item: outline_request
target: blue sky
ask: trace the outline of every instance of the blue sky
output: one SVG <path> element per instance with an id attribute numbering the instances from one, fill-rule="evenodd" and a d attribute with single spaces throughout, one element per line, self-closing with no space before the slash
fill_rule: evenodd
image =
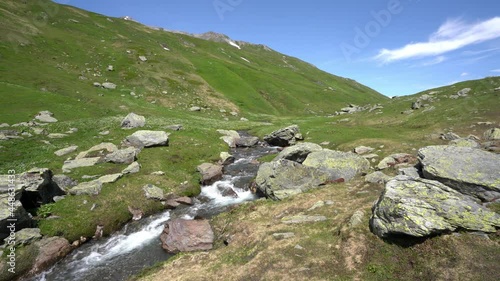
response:
<path id="1" fill-rule="evenodd" d="M 330 73 L 354 79 L 388 96 L 412 94 L 424 90 L 461 81 L 500 75 L 500 0 L 359 0 L 355 1 L 311 0 L 122 0 L 59 0 L 56 1 L 110 16 L 129 16 L 144 24 L 193 33 L 212 31 L 226 34 L 233 39 L 264 44 L 282 53 L 305 60 Z"/>

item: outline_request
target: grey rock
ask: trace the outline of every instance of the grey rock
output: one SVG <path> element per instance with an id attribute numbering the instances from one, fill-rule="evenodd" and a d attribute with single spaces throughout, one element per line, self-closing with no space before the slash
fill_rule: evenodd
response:
<path id="1" fill-rule="evenodd" d="M 220 159 L 219 163 L 222 165 L 228 165 L 234 162 L 236 158 L 227 152 L 221 152 L 220 155 Z"/>
<path id="2" fill-rule="evenodd" d="M 161 171 L 154 171 L 156 172 L 152 172 L 150 175 L 160 176 L 164 176 L 165 174 L 165 172 Z"/>
<path id="3" fill-rule="evenodd" d="M 93 85 L 95 87 L 102 87 L 101 83 L 97 82 L 94 82 Z"/>
<path id="4" fill-rule="evenodd" d="M 33 127 L 31 128 L 34 134 L 39 135 L 47 135 L 47 131 L 43 128 Z"/>
<path id="5" fill-rule="evenodd" d="M 460 136 L 452 132 L 448 132 L 448 133 L 441 134 L 441 139 L 445 140 L 449 140 L 449 141 L 453 140 L 460 139 Z"/>
<path id="6" fill-rule="evenodd" d="M 392 178 L 386 175 L 382 172 L 378 171 L 375 172 L 374 172 L 365 176 L 365 182 L 373 183 L 378 184 L 384 184 Z"/>
<path id="7" fill-rule="evenodd" d="M 69 190 L 70 195 L 98 195 L 100 192 L 102 188 L 103 183 L 98 180 L 93 180 L 93 181 L 81 183 L 74 187 Z"/>
<path id="8" fill-rule="evenodd" d="M 183 125 L 178 124 L 176 125 L 170 125 L 165 127 L 165 129 L 171 130 L 174 131 L 179 131 L 183 129 Z"/>
<path id="9" fill-rule="evenodd" d="M 80 159 L 68 160 L 63 163 L 62 170 L 64 171 L 68 171 L 76 168 L 93 166 L 97 164 L 102 162 L 102 161 L 101 157 L 93 157 L 89 158 L 84 158 Z"/>
<path id="10" fill-rule="evenodd" d="M 236 147 L 237 142 L 240 138 L 240 137 L 239 133 L 233 130 L 217 130 L 218 133 L 223 135 L 221 138 L 224 142 L 228 144 L 228 146 L 232 148 Z"/>
<path id="11" fill-rule="evenodd" d="M 125 143 L 133 146 L 138 148 L 158 146 L 168 146 L 168 136 L 170 135 L 163 131 L 158 131 L 140 130 L 125 138 Z"/>
<path id="12" fill-rule="evenodd" d="M 114 66 L 112 65 L 108 65 L 107 70 L 108 71 L 114 71 Z"/>
<path id="13" fill-rule="evenodd" d="M 267 197 L 277 201 L 285 198 L 317 187 L 327 182 L 330 178 L 330 173 L 311 167 L 308 167 L 296 162 L 284 159 L 281 160 L 264 163 L 260 166 L 255 180 L 256 188 Z"/>
<path id="14" fill-rule="evenodd" d="M 472 139 L 467 138 L 459 138 L 461 139 L 457 139 L 450 141 L 450 143 L 448 144 L 456 146 L 463 147 L 479 148 L 480 146 L 480 144 Z"/>
<path id="15" fill-rule="evenodd" d="M 67 193 L 59 187 L 53 180 L 53 176 L 52 171 L 46 168 L 35 168 L 23 173 L 19 177 L 20 182 L 23 189 L 23 200 L 25 205 L 30 204 L 34 207 L 39 204 L 43 204 L 52 203 L 54 196 L 59 196 L 64 195 Z"/>
<path id="16" fill-rule="evenodd" d="M 67 147 L 56 151 L 53 153 L 57 156 L 62 156 L 75 152 L 78 148 L 78 146 L 74 145 L 69 147 Z"/>
<path id="17" fill-rule="evenodd" d="M 201 107 L 195 106 L 194 106 L 189 109 L 189 110 L 193 112 L 197 112 L 201 111 Z"/>
<path id="18" fill-rule="evenodd" d="M 14 245 L 16 246 L 21 245 L 26 245 L 31 244 L 36 241 L 41 239 L 42 237 L 40 229 L 36 228 L 25 228 L 16 232 Z"/>
<path id="19" fill-rule="evenodd" d="M 313 152 L 321 151 L 322 147 L 314 143 L 305 142 L 301 143 L 284 148 L 274 159 L 274 162 L 281 159 L 285 159 L 293 161 L 300 163 L 303 163 L 309 154 Z"/>
<path id="20" fill-rule="evenodd" d="M 53 139 L 57 139 L 64 138 L 68 136 L 67 134 L 57 133 L 51 133 L 46 137 Z"/>
<path id="21" fill-rule="evenodd" d="M 144 116 L 138 115 L 134 113 L 130 113 L 122 120 L 121 127 L 125 129 L 130 129 L 134 128 L 143 127 L 145 126 L 146 121 Z"/>
<path id="22" fill-rule="evenodd" d="M 345 181 L 349 181 L 357 175 L 366 173 L 370 167 L 369 161 L 358 155 L 351 152 L 344 152 L 325 149 L 324 150 L 310 153 L 302 164 L 305 166 L 320 169 L 330 174 L 329 180 L 335 180 L 342 179 Z"/>
<path id="23" fill-rule="evenodd" d="M 32 226 L 32 219 L 30 215 L 23 207 L 19 199 L 12 202 L 8 200 L 11 198 L 8 194 L 1 194 L 0 197 L 0 241 L 1 241 L 10 235 L 11 231 L 8 227 L 13 222 L 9 221 L 12 219 L 16 219 L 16 230 L 18 230 Z"/>
<path id="24" fill-rule="evenodd" d="M 147 199 L 158 200 L 164 200 L 164 194 L 162 189 L 158 187 L 151 184 L 148 184 L 143 187 L 143 191 L 145 192 L 145 196 Z"/>
<path id="25" fill-rule="evenodd" d="M 416 110 L 421 108 L 422 105 L 420 101 L 419 100 L 417 101 L 412 103 L 411 108 L 412 110 Z"/>
<path id="26" fill-rule="evenodd" d="M 354 228 L 362 224 L 366 213 L 361 210 L 357 210 L 351 217 L 349 220 L 349 226 L 350 228 Z"/>
<path id="27" fill-rule="evenodd" d="M 277 130 L 268 135 L 267 134 L 264 138 L 264 142 L 265 141 L 271 145 L 275 146 L 279 146 L 283 147 L 293 145 L 296 143 L 297 138 L 297 134 L 300 134 L 300 130 L 298 126 L 296 125 L 291 125 L 291 126 Z"/>
<path id="28" fill-rule="evenodd" d="M 143 62 L 146 62 L 147 60 L 148 59 L 144 56 L 139 56 L 139 60 Z"/>
<path id="29" fill-rule="evenodd" d="M 365 146 L 359 146 L 354 149 L 354 153 L 361 155 L 365 154 L 370 153 L 375 150 L 374 149 L 374 148 L 369 147 Z"/>
<path id="30" fill-rule="evenodd" d="M 6 123 L 1 123 L 0 126 L 0 128 L 9 127 L 10 125 Z"/>
<path id="31" fill-rule="evenodd" d="M 287 232 L 285 233 L 273 233 L 273 238 L 277 240 L 281 240 L 288 239 L 295 237 L 295 234 L 292 232 Z"/>
<path id="32" fill-rule="evenodd" d="M 59 174 L 61 175 L 55 175 L 52 177 L 52 181 L 58 185 L 62 190 L 66 190 L 71 188 L 77 185 L 78 183 L 74 180 L 69 177 L 70 176 Z M 55 198 L 54 196 L 54 200 L 55 202 Z"/>
<path id="33" fill-rule="evenodd" d="M 373 214 L 370 220 L 370 227 L 373 233 L 383 238 L 402 234 L 417 237 L 423 237 L 458 230 L 493 232 L 500 226 L 500 215 L 493 212 L 482 206 L 478 200 L 470 196 L 465 195 L 436 181 L 421 179 L 414 179 L 404 176 L 398 176 L 386 184 L 385 190 L 373 208 Z"/>
<path id="34" fill-rule="evenodd" d="M 167 222 L 163 232 L 160 237 L 163 249 L 170 253 L 201 251 L 213 249 L 214 235 L 212 228 L 207 220 L 194 220 L 174 219 Z"/>
<path id="35" fill-rule="evenodd" d="M 52 112 L 48 111 L 40 111 L 35 117 L 35 119 L 41 121 L 39 122 L 50 123 L 54 123 L 58 121 L 57 119 L 52 116 L 54 115 Z"/>
<path id="36" fill-rule="evenodd" d="M 210 185 L 219 180 L 222 179 L 222 166 L 209 163 L 203 163 L 197 167 L 198 172 L 201 174 L 201 184 L 206 185 Z"/>
<path id="37" fill-rule="evenodd" d="M 107 155 L 106 156 L 104 160 L 107 162 L 111 162 L 117 164 L 129 164 L 133 163 L 136 159 L 136 157 L 140 150 L 134 147 L 129 147 L 125 149 L 118 150 Z"/>
<path id="38" fill-rule="evenodd" d="M 94 146 L 89 149 L 78 154 L 75 159 L 79 159 L 88 158 L 92 154 L 94 158 L 95 156 L 97 151 L 99 155 L 99 156 L 103 156 L 107 153 L 105 153 L 106 150 L 109 154 L 118 150 L 117 146 L 111 143 L 101 143 L 99 144 Z"/>
<path id="39" fill-rule="evenodd" d="M 126 168 L 122 171 L 122 174 L 130 174 L 137 173 L 139 172 L 141 167 L 139 163 L 137 162 L 133 162 Z"/>
<path id="40" fill-rule="evenodd" d="M 236 146 L 239 147 L 251 147 L 256 145 L 257 143 L 258 145 L 259 138 L 257 137 L 240 137 L 236 142 Z"/>
<path id="41" fill-rule="evenodd" d="M 484 133 L 484 139 L 487 140 L 500 140 L 500 128 L 492 128 Z"/>
<path id="42" fill-rule="evenodd" d="M 300 215 L 288 216 L 284 217 L 281 219 L 282 223 L 287 224 L 298 224 L 305 223 L 318 222 L 325 221 L 328 219 L 324 216 L 320 215 L 306 215 L 298 214 Z"/>
<path id="43" fill-rule="evenodd" d="M 405 168 L 401 168 L 398 170 L 398 174 L 400 175 L 404 175 L 414 179 L 422 177 L 421 176 L 420 171 L 415 167 L 407 167 Z"/>
<path id="44" fill-rule="evenodd" d="M 123 176 L 123 174 L 121 173 L 115 173 L 117 174 L 112 174 L 101 176 L 100 178 L 96 179 L 102 183 L 113 183 L 117 181 L 117 180 Z"/>
<path id="45" fill-rule="evenodd" d="M 106 89 L 111 89 L 113 90 L 117 88 L 117 85 L 113 83 L 109 82 L 103 82 L 101 86 Z"/>
<path id="46" fill-rule="evenodd" d="M 419 150 L 418 155 L 420 161 L 423 168 L 423 174 L 425 178 L 437 180 L 462 193 L 476 197 L 484 201 L 490 201 L 500 197 L 500 183 L 499 179 L 500 171 L 500 154 L 497 154 L 477 149 L 467 147 L 447 146 L 429 146 Z"/>
<path id="47" fill-rule="evenodd" d="M 457 96 L 462 97 L 468 96 L 466 95 L 471 92 L 472 89 L 470 88 L 465 88 L 457 92 Z"/>

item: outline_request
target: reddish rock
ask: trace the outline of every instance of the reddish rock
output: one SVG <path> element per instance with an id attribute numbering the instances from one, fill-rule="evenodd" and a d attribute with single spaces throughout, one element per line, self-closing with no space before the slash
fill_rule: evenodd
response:
<path id="1" fill-rule="evenodd" d="M 178 203 L 186 205 L 193 205 L 193 201 L 192 198 L 188 197 L 180 197 L 175 199 L 175 201 Z"/>
<path id="2" fill-rule="evenodd" d="M 37 258 L 36 256 L 35 262 L 30 272 L 30 275 L 39 273 L 46 269 L 67 255 L 71 251 L 71 247 L 69 243 L 65 238 L 59 237 L 52 237 L 48 238 L 45 238 L 35 243 L 35 245 L 39 248 Z"/>
<path id="3" fill-rule="evenodd" d="M 209 250 L 213 248 L 214 234 L 208 221 L 206 220 L 193 220 L 176 219 L 168 221 L 160 238 L 162 242 L 162 248 L 171 253 L 186 252 L 192 251 Z"/>

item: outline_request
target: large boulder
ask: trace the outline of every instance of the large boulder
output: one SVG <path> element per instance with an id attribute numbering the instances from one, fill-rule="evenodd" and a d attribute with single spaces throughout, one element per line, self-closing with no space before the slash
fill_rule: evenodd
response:
<path id="1" fill-rule="evenodd" d="M 364 174 L 370 169 L 370 162 L 364 158 L 351 152 L 344 152 L 325 149 L 320 151 L 310 153 L 302 165 L 315 168 L 328 172 L 330 175 L 330 180 L 344 179 L 344 181 L 349 181 L 357 175 Z"/>
<path id="2" fill-rule="evenodd" d="M 383 238 L 389 238 L 394 236 L 405 235 L 416 237 L 424 237 L 457 230 L 463 230 L 489 232 L 495 232 L 500 225 L 500 215 L 482 206 L 479 201 L 473 197 L 463 194 L 437 181 L 422 179 L 416 179 L 405 176 L 398 176 L 388 182 L 383 193 L 373 208 L 373 214 L 370 220 L 370 227 L 373 233 Z"/>
<path id="3" fill-rule="evenodd" d="M 210 185 L 219 180 L 222 179 L 223 173 L 223 166 L 209 163 L 203 163 L 197 167 L 198 172 L 200 173 L 202 177 L 201 180 L 201 184 L 206 185 Z"/>
<path id="4" fill-rule="evenodd" d="M 323 150 L 321 146 L 314 143 L 304 142 L 295 145 L 284 148 L 275 158 L 274 160 L 286 159 L 300 163 L 303 163 L 304 161 L 310 153 L 319 151 Z"/>
<path id="5" fill-rule="evenodd" d="M 11 234 L 11 229 L 9 229 L 14 220 L 15 224 L 15 229 L 18 230 L 32 226 L 32 219 L 30 215 L 23 207 L 19 200 L 10 201 L 11 198 L 8 193 L 4 194 L 0 194 L 0 242 L 2 241 Z"/>
<path id="6" fill-rule="evenodd" d="M 67 193 L 62 189 L 52 180 L 53 176 L 52 172 L 46 168 L 34 168 L 24 173 L 19 176 L 19 182 L 22 187 L 23 191 L 21 201 L 24 207 L 29 208 L 34 208 L 39 206 L 42 204 L 52 203 L 55 196 L 61 196 Z"/>
<path id="7" fill-rule="evenodd" d="M 40 111 L 35 117 L 35 119 L 41 122 L 48 123 L 54 123 L 58 121 L 57 119 L 52 116 L 54 115 L 52 112 L 48 111 Z"/>
<path id="8" fill-rule="evenodd" d="M 39 228 L 23 228 L 15 233 L 15 239 L 11 241 L 13 242 L 15 246 L 20 245 L 26 245 L 31 244 L 36 241 L 41 239 L 42 237 L 41 232 Z"/>
<path id="9" fill-rule="evenodd" d="M 128 129 L 136 128 L 145 126 L 146 121 L 144 116 L 138 115 L 134 113 L 130 113 L 122 120 L 121 124 L 121 128 Z"/>
<path id="10" fill-rule="evenodd" d="M 129 147 L 125 149 L 118 150 L 107 155 L 106 156 L 104 160 L 107 162 L 109 162 L 117 164 L 130 164 L 134 162 L 139 151 L 141 151 L 134 147 Z"/>
<path id="11" fill-rule="evenodd" d="M 240 138 L 240 136 L 238 132 L 233 130 L 217 130 L 218 133 L 223 135 L 221 138 L 224 142 L 228 144 L 228 146 L 232 148 L 236 147 L 237 143 Z"/>
<path id="12" fill-rule="evenodd" d="M 423 148 L 418 151 L 418 156 L 422 166 L 424 178 L 438 180 L 446 185 L 455 189 L 462 193 L 476 197 L 484 201 L 489 201 L 494 200 L 500 197 L 500 182 L 499 178 L 500 172 L 500 155 L 474 148 L 441 145 L 443 146 L 431 146 Z"/>
<path id="13" fill-rule="evenodd" d="M 281 160 L 264 163 L 260 166 L 255 180 L 256 188 L 267 197 L 277 201 L 285 198 L 317 187 L 327 182 L 330 178 L 330 173 L 312 167 L 308 167 L 296 162 L 284 159 Z"/>
<path id="14" fill-rule="evenodd" d="M 236 146 L 239 147 L 251 147 L 257 145 L 259 141 L 259 138 L 257 137 L 240 137 L 236 142 Z"/>
<path id="15" fill-rule="evenodd" d="M 168 146 L 169 136 L 165 131 L 156 131 L 144 130 L 140 130 L 125 138 L 125 143 L 138 148 L 150 147 L 159 146 Z"/>
<path id="16" fill-rule="evenodd" d="M 295 144 L 297 140 L 301 140 L 302 139 L 302 135 L 300 133 L 299 127 L 296 125 L 291 125 L 291 126 L 277 130 L 268 135 L 265 136 L 264 139 L 268 144 L 275 146 L 279 146 L 283 147 L 293 145 Z"/>
<path id="17" fill-rule="evenodd" d="M 163 232 L 160 237 L 162 243 L 162 247 L 168 252 L 173 253 L 208 250 L 212 249 L 214 240 L 214 234 L 208 220 L 193 220 L 175 219 L 167 222 Z"/>

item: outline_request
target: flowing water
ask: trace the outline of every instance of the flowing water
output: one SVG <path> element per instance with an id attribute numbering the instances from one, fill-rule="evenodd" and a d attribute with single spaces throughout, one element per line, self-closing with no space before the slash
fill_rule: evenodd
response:
<path id="1" fill-rule="evenodd" d="M 276 148 L 258 145 L 250 148 L 235 148 L 231 152 L 236 159 L 234 163 L 225 167 L 223 179 L 209 186 L 204 186 L 200 195 L 194 199 L 194 205 L 164 212 L 126 225 L 122 230 L 105 239 L 90 242 L 75 250 L 69 255 L 50 269 L 37 276 L 26 280 L 33 281 L 102 281 L 106 280 L 119 281 L 123 280 L 158 262 L 168 260 L 172 255 L 167 253 L 162 249 L 159 237 L 163 230 L 165 222 L 172 218 L 179 218 L 192 219 L 197 216 L 210 217 L 225 211 L 229 206 L 256 199 L 255 195 L 248 190 L 248 185 L 255 176 L 259 165 L 256 159 L 264 155 L 277 152 Z"/>

